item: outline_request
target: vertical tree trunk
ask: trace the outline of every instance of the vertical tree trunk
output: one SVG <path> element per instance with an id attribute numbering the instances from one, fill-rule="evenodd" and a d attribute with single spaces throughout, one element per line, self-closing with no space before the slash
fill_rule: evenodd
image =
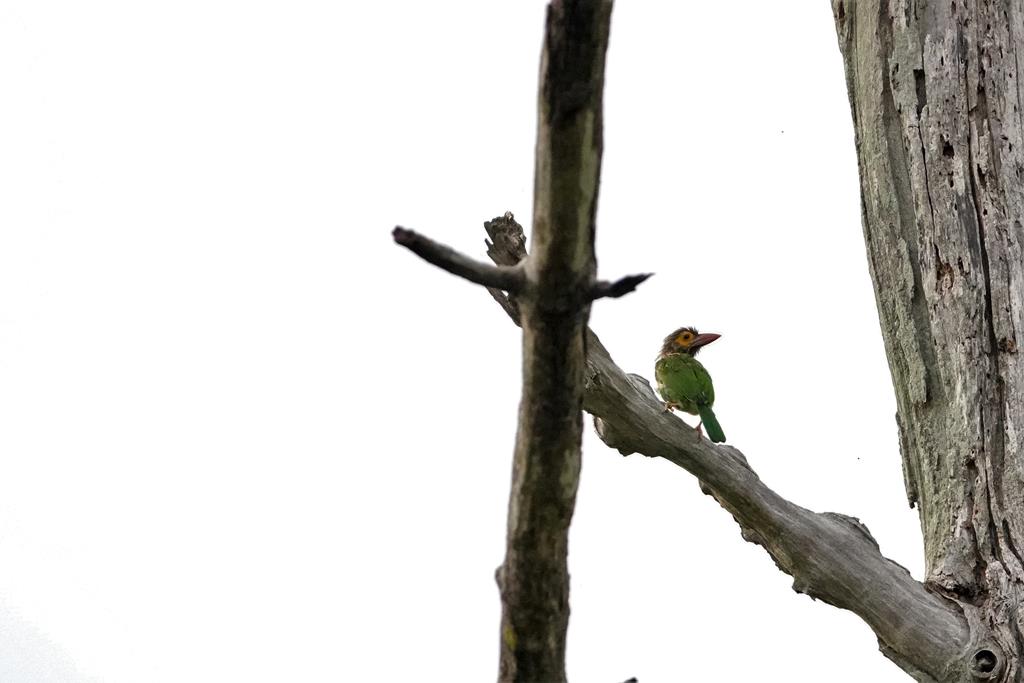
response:
<path id="1" fill-rule="evenodd" d="M 900 442 L 909 503 L 919 508 L 926 560 L 926 586 L 959 605 L 970 629 L 974 679 L 1016 681 L 1024 679 L 1021 599 L 1024 570 L 1024 370 L 1018 351 L 1018 333 L 1024 313 L 1024 126 L 1022 122 L 1020 53 L 1024 47 L 1024 7 L 1019 0 L 832 0 L 856 132 L 865 240 L 887 354 L 897 396 Z M 898 664 L 912 670 L 898 653 L 889 653 Z M 918 670 L 919 680 L 932 679 Z"/>
<path id="2" fill-rule="evenodd" d="M 498 574 L 502 603 L 500 681 L 565 681 L 565 641 L 569 615 L 568 536 L 581 467 L 582 402 L 585 359 L 584 337 L 595 276 L 594 234 L 602 148 L 602 102 L 605 54 L 610 24 L 611 2 L 593 0 L 554 0 L 548 7 L 539 86 L 532 247 L 525 264 L 530 289 L 519 300 L 523 337 L 523 382 L 509 506 L 506 556 Z"/>
<path id="3" fill-rule="evenodd" d="M 497 573 L 502 605 L 499 676 L 500 681 L 565 681 L 566 636 L 569 614 L 568 536 L 579 480 L 587 322 L 592 300 L 603 297 L 619 297 L 634 290 L 649 274 L 627 276 L 615 282 L 597 281 L 594 239 L 602 150 L 602 115 L 604 71 L 612 5 L 611 0 L 552 0 L 547 10 L 539 86 L 532 249 L 525 253 L 521 230 L 510 213 L 488 225 L 505 238 L 488 250 L 499 266 L 485 265 L 399 225 L 393 232 L 394 241 L 445 270 L 488 288 L 492 295 L 523 329 L 523 387 L 513 465 L 505 559 Z"/>

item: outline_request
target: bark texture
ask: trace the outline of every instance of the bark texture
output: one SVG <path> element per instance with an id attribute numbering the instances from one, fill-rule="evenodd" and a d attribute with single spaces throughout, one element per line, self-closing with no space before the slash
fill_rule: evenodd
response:
<path id="1" fill-rule="evenodd" d="M 396 242 L 437 266 L 485 287 L 523 328 L 523 386 L 513 464 L 505 560 L 497 572 L 502 604 L 499 681 L 564 681 L 566 636 L 569 614 L 568 535 L 579 481 L 585 360 L 585 334 L 591 301 L 598 297 L 618 297 L 634 289 L 647 275 L 630 276 L 612 284 L 595 280 L 594 234 L 602 150 L 602 103 L 605 59 L 612 6 L 610 0 L 553 0 L 548 7 L 540 74 L 535 175 L 532 255 L 521 262 L 525 240 L 521 231 L 511 240 L 489 244 L 489 253 L 503 264 L 495 266 L 478 262 L 401 226 L 392 233 Z"/>
<path id="2" fill-rule="evenodd" d="M 883 335 L 897 398 L 901 450 L 909 503 L 918 507 L 924 539 L 927 588 L 956 605 L 971 630 L 966 656 L 974 679 L 1024 681 L 1021 599 L 1024 574 L 1024 367 L 1018 353 L 1018 331 L 1024 323 L 1024 217 L 1024 125 L 1022 121 L 1019 53 L 1024 45 L 1024 4 L 1019 0 L 831 0 L 844 63 L 857 141 L 864 233 Z M 961 680 L 955 670 L 926 668 L 916 674 L 920 680 Z M 906 652 L 889 652 L 898 664 L 912 670 Z"/>
<path id="3" fill-rule="evenodd" d="M 595 275 L 594 235 L 602 148 L 602 102 L 605 58 L 610 24 L 611 2 L 556 0 L 548 5 L 544 46 L 541 60 L 535 171 L 532 254 L 524 263 L 530 285 L 519 306 L 523 331 L 523 387 L 513 465 L 505 558 L 497 574 L 502 606 L 499 681 L 565 681 L 565 637 L 569 618 L 568 534 L 579 480 L 581 457 L 583 371 L 585 366 L 584 338 Z"/>
<path id="4" fill-rule="evenodd" d="M 927 563 L 926 582 L 915 582 L 903 568 L 882 556 L 868 530 L 854 517 L 808 510 L 782 498 L 760 480 L 737 449 L 702 440 L 676 416 L 665 414 L 646 380 L 622 372 L 586 325 L 592 299 L 631 291 L 645 275 L 610 283 L 595 281 L 594 228 L 601 155 L 601 98 L 611 5 L 605 0 L 554 0 L 549 7 L 540 82 L 532 253 L 526 256 L 522 231 L 510 213 L 486 224 L 493 266 L 474 261 L 411 231 L 396 228 L 395 240 L 436 265 L 484 286 L 524 331 L 523 393 L 512 476 L 506 557 L 498 572 L 502 603 L 500 681 L 563 681 L 568 614 L 567 540 L 580 469 L 581 406 L 593 414 L 600 438 L 621 452 L 663 457 L 696 475 L 703 489 L 735 517 L 746 540 L 761 545 L 794 580 L 793 589 L 858 614 L 877 634 L 881 650 L 918 681 L 1024 681 L 1021 588 L 1024 577 L 1024 444 L 1023 366 L 1018 362 L 1016 330 L 1024 323 L 1024 227 L 1024 143 L 1017 50 L 1024 37 L 1024 0 L 831 0 L 845 65 L 857 141 L 865 237 L 885 343 L 898 399 L 900 439 L 909 500 L 920 510 Z"/>
<path id="5" fill-rule="evenodd" d="M 694 430 L 674 415 L 665 413 L 649 382 L 639 375 L 625 374 L 614 362 L 595 334 L 587 329 L 584 409 L 593 415 L 596 431 L 604 442 L 624 455 L 635 453 L 667 459 L 698 477 L 703 491 L 717 500 L 738 522 L 744 539 L 764 547 L 780 569 L 793 577 L 793 590 L 855 613 L 878 635 L 880 649 L 920 681 L 961 681 L 988 677 L 974 660 L 969 622 L 958 605 L 913 579 L 905 568 L 884 557 L 867 528 L 856 518 L 832 512 L 817 513 L 784 499 L 761 481 L 740 451 L 729 445 L 716 445 L 697 436 Z M 512 266 L 525 256 L 520 237 L 522 230 L 510 214 L 484 224 L 490 237 L 489 254 L 499 265 Z M 508 299 L 501 303 L 514 321 L 518 318 L 515 302 Z M 989 664 L 983 657 L 981 668 Z"/>

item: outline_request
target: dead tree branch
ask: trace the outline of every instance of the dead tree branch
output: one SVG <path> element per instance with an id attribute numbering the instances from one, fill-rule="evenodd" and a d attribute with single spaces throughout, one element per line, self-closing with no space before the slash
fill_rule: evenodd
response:
<path id="1" fill-rule="evenodd" d="M 594 234 L 602 152 L 602 106 L 605 60 L 612 8 L 609 0 L 553 0 L 548 7 L 540 72 L 533 217 L 533 251 L 524 264 L 529 280 L 527 295 L 517 300 L 523 331 L 523 387 L 509 501 L 506 554 L 497 576 L 502 599 L 499 681 L 565 681 L 565 635 L 569 616 L 568 534 L 579 481 L 584 361 L 584 334 L 590 310 L 586 295 L 595 280 Z"/>
<path id="2" fill-rule="evenodd" d="M 499 266 L 487 266 L 404 228 L 395 228 L 394 240 L 437 266 L 485 287 L 523 330 L 523 387 L 513 465 L 505 559 L 497 574 L 501 597 L 500 681 L 564 681 L 566 632 L 569 618 L 568 533 L 579 481 L 585 360 L 585 335 L 590 303 L 596 296 L 620 296 L 635 288 L 646 276 L 634 276 L 613 284 L 595 282 L 594 234 L 602 150 L 602 107 L 604 68 L 612 7 L 610 0 L 553 0 L 548 8 L 540 77 L 533 222 L 534 250 L 524 263 L 516 256 L 526 242 L 522 234 L 488 243 L 488 250 Z"/>
<path id="3" fill-rule="evenodd" d="M 1024 356 L 1018 349 L 1024 324 L 1024 105 L 1020 83 L 1024 75 L 1024 5 L 1016 1 L 894 2 L 879 0 L 831 0 L 845 73 L 858 158 L 862 225 L 871 277 L 896 400 L 900 445 L 908 501 L 920 511 L 927 587 L 959 606 L 970 626 L 974 678 L 1000 683 L 1024 681 L 1024 437 Z"/>
<path id="4" fill-rule="evenodd" d="M 739 450 L 698 438 L 693 430 L 673 415 L 664 413 L 662 406 L 645 378 L 624 373 L 614 362 L 595 334 L 587 329 L 584 409 L 593 415 L 596 429 L 603 442 L 625 455 L 636 453 L 669 460 L 697 477 L 703 490 L 734 516 L 745 540 L 763 546 L 781 570 L 794 577 L 793 590 L 857 614 L 874 630 L 883 652 L 922 681 L 964 680 L 975 667 L 967 619 L 958 607 L 912 578 L 906 569 L 883 556 L 867 528 L 858 519 L 831 512 L 817 513 L 786 500 L 762 482 Z M 522 229 L 509 214 L 486 223 L 491 239 L 516 244 L 516 235 L 501 235 L 504 231 L 521 234 Z"/>
<path id="5" fill-rule="evenodd" d="M 645 281 L 653 275 L 653 272 L 626 276 L 614 282 L 602 281 L 597 282 L 592 288 L 590 294 L 591 301 L 600 298 L 618 298 L 635 290 L 637 286 Z"/>
<path id="6" fill-rule="evenodd" d="M 472 259 L 447 246 L 406 228 L 395 227 L 392 234 L 396 243 L 407 248 L 425 260 L 448 272 L 470 281 L 487 287 L 514 293 L 521 291 L 525 283 L 525 277 L 522 269 L 517 266 L 495 266 Z"/>

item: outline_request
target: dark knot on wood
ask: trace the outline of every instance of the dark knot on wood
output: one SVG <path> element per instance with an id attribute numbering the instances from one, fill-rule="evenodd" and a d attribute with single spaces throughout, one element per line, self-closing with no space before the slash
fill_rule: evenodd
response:
<path id="1" fill-rule="evenodd" d="M 971 672 L 974 678 L 980 680 L 988 680 L 996 678 L 1000 673 L 1001 668 L 999 657 L 990 649 L 984 648 L 979 650 L 974 654 L 971 665 Z"/>

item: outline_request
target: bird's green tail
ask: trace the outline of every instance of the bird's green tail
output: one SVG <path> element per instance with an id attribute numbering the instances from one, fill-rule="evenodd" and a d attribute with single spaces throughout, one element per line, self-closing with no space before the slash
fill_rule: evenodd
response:
<path id="1" fill-rule="evenodd" d="M 724 433 L 717 419 L 710 406 L 698 406 L 699 415 L 701 419 L 703 426 L 712 442 L 718 443 L 725 442 L 726 438 Z"/>

